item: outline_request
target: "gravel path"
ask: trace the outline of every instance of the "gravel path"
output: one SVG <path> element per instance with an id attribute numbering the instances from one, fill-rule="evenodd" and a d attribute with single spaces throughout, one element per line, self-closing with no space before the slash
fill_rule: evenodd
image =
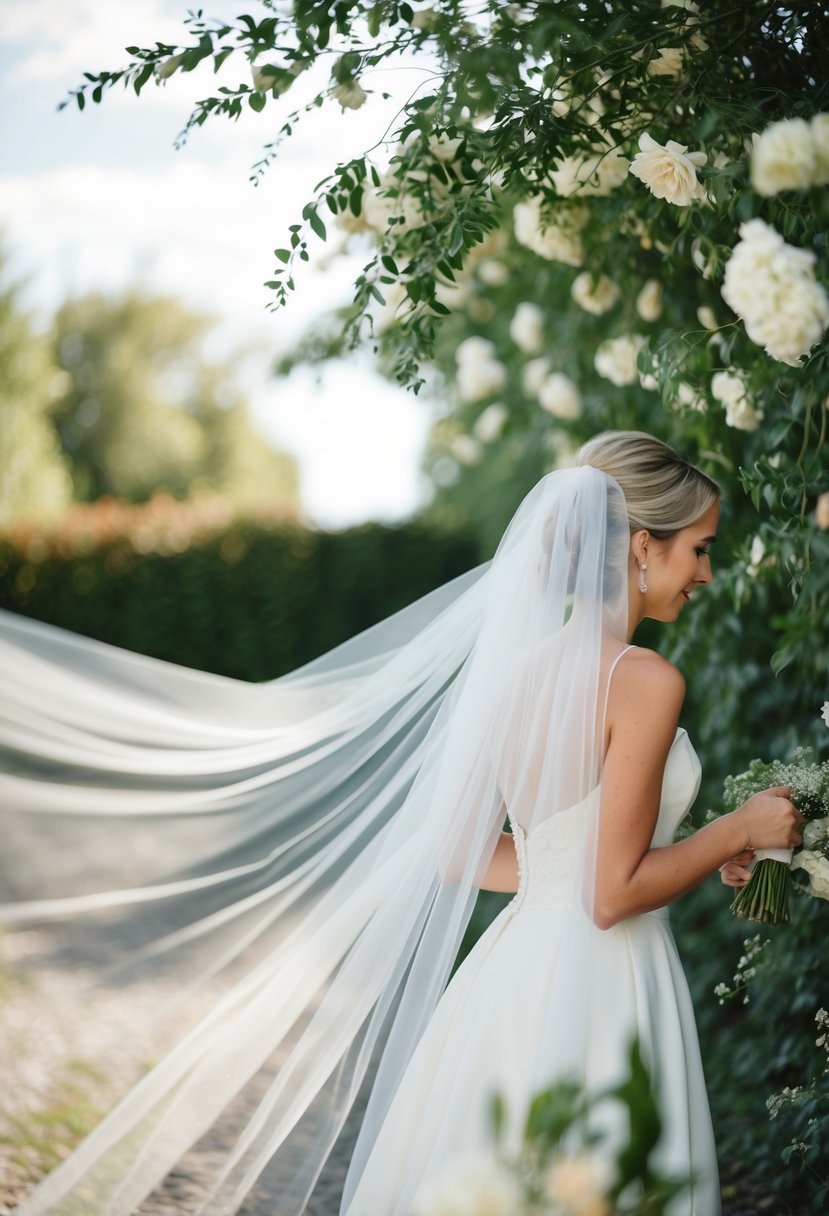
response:
<path id="1" fill-rule="evenodd" d="M 37 1180 L 60 1160 L 122 1093 L 129 1089 L 164 1048 L 162 1040 L 145 1032 L 160 1001 L 170 994 L 148 987 L 124 1000 L 124 993 L 96 994 L 93 1018 L 81 979 L 69 970 L 37 968 L 36 979 L 27 976 L 26 961 L 40 953 L 41 942 L 36 931 L 0 936 L 0 1075 L 4 1083 L 0 1090 L 0 1216 L 9 1216 Z M 183 1216 L 204 1192 L 208 1167 L 224 1156 L 227 1146 L 207 1137 L 169 1174 L 160 1188 L 142 1204 L 135 1216 Z M 792 1209 L 765 1194 L 738 1170 L 723 1171 L 724 1216 L 810 1216 L 806 1209 Z M 307 1216 L 338 1216 L 340 1196 L 361 1113 L 359 1104 L 306 1209 Z M 253 1189 L 240 1216 L 279 1216 L 274 1196 Z M 125 1057 L 124 1042 L 131 1044 Z"/>

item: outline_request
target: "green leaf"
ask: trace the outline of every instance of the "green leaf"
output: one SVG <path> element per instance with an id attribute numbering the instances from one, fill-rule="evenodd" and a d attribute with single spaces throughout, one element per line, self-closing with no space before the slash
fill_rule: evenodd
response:
<path id="1" fill-rule="evenodd" d="M 251 92 L 248 99 L 249 101 L 250 108 L 257 112 L 261 112 L 265 108 L 266 102 L 266 97 L 264 93 L 256 92 Z"/>
<path id="2" fill-rule="evenodd" d="M 312 207 L 308 209 L 307 219 L 313 232 L 322 240 L 326 240 L 326 230 L 325 225 L 319 216 L 316 208 Z"/>
<path id="3" fill-rule="evenodd" d="M 78 109 L 82 111 L 85 106 L 85 96 L 83 91 L 79 90 L 76 94 L 76 98 Z"/>
<path id="4" fill-rule="evenodd" d="M 290 260 L 291 255 L 289 250 L 282 248 L 273 250 L 275 257 L 284 264 L 287 264 Z"/>

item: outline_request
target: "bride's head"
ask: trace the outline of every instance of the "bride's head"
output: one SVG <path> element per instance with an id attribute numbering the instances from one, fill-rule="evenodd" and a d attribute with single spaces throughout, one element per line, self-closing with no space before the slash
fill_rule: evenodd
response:
<path id="1" fill-rule="evenodd" d="M 717 531 L 721 490 L 717 483 L 700 469 L 681 458 L 671 447 L 652 436 L 638 431 L 604 431 L 586 442 L 577 453 L 578 465 L 596 467 L 614 479 L 624 494 L 630 537 L 628 568 L 629 601 L 635 608 L 637 621 L 647 617 L 663 621 L 674 621 L 696 586 L 711 582 L 711 568 L 707 550 Z"/>

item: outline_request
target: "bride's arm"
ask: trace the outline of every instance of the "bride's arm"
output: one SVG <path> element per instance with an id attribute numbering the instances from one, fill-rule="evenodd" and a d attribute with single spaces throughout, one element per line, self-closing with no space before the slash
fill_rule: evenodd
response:
<path id="1" fill-rule="evenodd" d="M 685 691 L 684 678 L 671 664 L 653 652 L 639 650 L 619 664 L 612 683 L 609 701 L 610 742 L 603 770 L 593 918 L 598 926 L 606 929 L 624 919 L 667 904 L 699 884 L 706 877 L 750 847 L 781 847 L 800 842 L 798 828 L 802 818 L 782 791 L 757 794 L 732 813 L 723 816 L 683 840 L 662 848 L 650 848 L 660 804 L 663 775 Z"/>
<path id="2" fill-rule="evenodd" d="M 481 889 L 503 893 L 515 893 L 518 888 L 518 864 L 514 841 L 512 834 L 507 832 L 502 832 L 498 840 L 494 854 L 487 870 L 479 884 Z"/>

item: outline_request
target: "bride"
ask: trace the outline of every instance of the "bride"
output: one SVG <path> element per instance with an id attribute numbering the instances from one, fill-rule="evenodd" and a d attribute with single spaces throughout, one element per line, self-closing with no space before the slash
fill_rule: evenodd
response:
<path id="1" fill-rule="evenodd" d="M 546 475 L 521 503 L 492 560 L 288 677 L 255 686 L 161 663 L 5 613 L 0 615 L 0 646 L 7 680 L 0 696 L 3 925 L 37 924 L 54 935 L 54 952 L 112 987 L 157 981 L 209 1001 L 202 1016 L 168 1015 L 169 1049 L 80 1146 L 18 1208 L 22 1216 L 51 1212 L 129 1216 L 179 1162 L 194 1161 L 203 1145 L 223 1147 L 197 1157 L 205 1191 L 187 1212 L 235 1213 L 256 1186 L 273 1196 L 277 1216 L 301 1214 L 329 1155 L 342 1146 L 346 1119 L 367 1100 L 342 1197 L 341 1216 L 403 1216 L 427 1210 L 430 1189 L 454 1160 L 489 1148 L 488 1105 L 495 1090 L 505 1098 L 507 1148 L 517 1149 L 529 1098 L 559 1078 L 574 1078 L 592 1092 L 620 1081 L 634 1032 L 652 1075 L 664 1127 L 655 1164 L 665 1173 L 694 1175 L 671 1216 L 715 1216 L 719 1209 L 716 1157 L 691 1003 L 669 926 L 668 905 L 718 869 L 727 884 L 741 886 L 754 848 L 799 844 L 802 818 L 779 786 L 676 843 L 673 836 L 699 790 L 700 762 L 679 720 L 685 680 L 669 662 L 630 641 L 643 618 L 673 622 L 711 578 L 709 552 L 720 518 L 718 485 L 661 442 L 640 432 L 603 432 L 582 447 L 576 467 Z M 516 893 L 447 983 L 479 888 Z M 621 1135 L 613 1110 L 598 1108 L 609 1146 Z"/>

